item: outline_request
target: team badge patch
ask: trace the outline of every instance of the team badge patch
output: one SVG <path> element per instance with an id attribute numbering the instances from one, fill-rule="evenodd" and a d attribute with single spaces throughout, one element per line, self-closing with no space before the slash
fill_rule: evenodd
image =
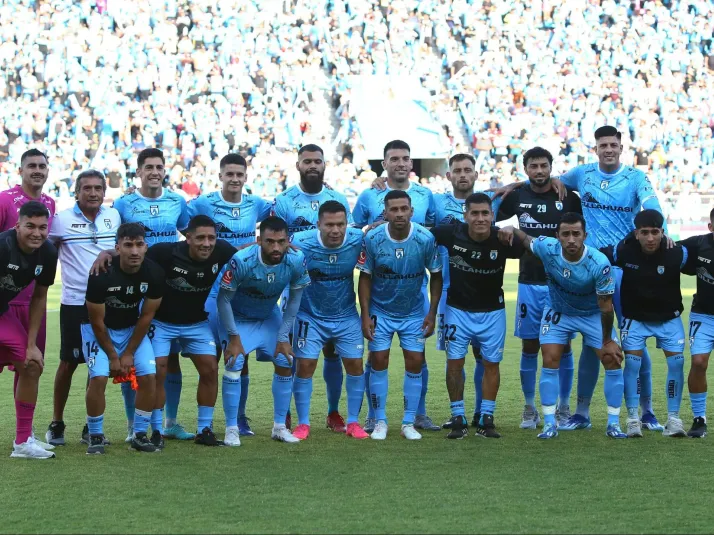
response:
<path id="1" fill-rule="evenodd" d="M 143 294 L 147 292 L 148 288 L 148 284 L 149 283 L 144 282 L 140 283 L 140 292 Z"/>
<path id="2" fill-rule="evenodd" d="M 559 201 L 556 201 L 555 204 L 556 209 L 560 211 L 564 210 L 563 209 L 563 203 Z"/>
<path id="3" fill-rule="evenodd" d="M 73 355 L 75 359 L 78 359 L 80 355 L 80 351 L 79 348 L 73 348 Z"/>
<path id="4" fill-rule="evenodd" d="M 395 251 L 395 255 L 397 259 L 403 258 L 404 254 L 404 249 L 402 248 L 397 248 Z"/>
<path id="5" fill-rule="evenodd" d="M 273 283 L 275 279 L 275 274 L 273 273 L 268 273 L 267 276 L 267 282 L 269 283 Z"/>
<path id="6" fill-rule="evenodd" d="M 217 273 L 219 266 L 217 263 L 212 266 L 212 273 L 215 274 Z"/>
<path id="7" fill-rule="evenodd" d="M 311 201 L 311 208 L 315 211 L 317 211 L 319 208 L 319 201 Z"/>
<path id="8" fill-rule="evenodd" d="M 664 274 L 665 270 L 664 266 L 661 266 L 661 265 L 657 267 L 657 273 L 661 275 Z"/>
<path id="9" fill-rule="evenodd" d="M 563 272 L 563 276 L 566 278 L 570 278 L 571 274 L 571 270 L 567 268 L 564 268 Z"/>
<path id="10" fill-rule="evenodd" d="M 300 349 L 302 349 L 305 347 L 305 343 L 306 343 L 305 339 L 298 339 L 297 343 L 297 347 Z"/>
<path id="11" fill-rule="evenodd" d="M 336 263 L 338 258 L 336 254 L 330 254 L 329 257 L 329 263 L 332 264 Z"/>
<path id="12" fill-rule="evenodd" d="M 104 223 L 105 223 L 107 229 L 111 229 L 112 227 L 111 219 L 104 219 Z"/>
<path id="13" fill-rule="evenodd" d="M 496 250 L 491 250 L 490 253 L 490 259 L 492 260 L 496 260 L 498 256 L 498 251 Z"/>
<path id="14" fill-rule="evenodd" d="M 603 180 L 600 185 L 601 189 L 605 190 L 606 189 L 609 187 L 609 181 Z"/>
<path id="15" fill-rule="evenodd" d="M 150 205 L 150 214 L 153 216 L 155 216 L 159 214 L 159 206 L 157 205 Z"/>
<path id="16" fill-rule="evenodd" d="M 37 265 L 35 269 L 35 276 L 39 276 L 41 273 L 43 269 L 43 266 L 41 265 Z"/>
<path id="17" fill-rule="evenodd" d="M 240 216 L 240 208 L 238 207 L 234 207 L 232 210 L 232 216 L 235 218 L 239 218 Z"/>

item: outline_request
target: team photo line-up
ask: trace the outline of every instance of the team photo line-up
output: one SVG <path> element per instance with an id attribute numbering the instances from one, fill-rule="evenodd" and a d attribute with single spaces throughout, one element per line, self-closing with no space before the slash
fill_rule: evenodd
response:
<path id="1" fill-rule="evenodd" d="M 313 378 L 321 351 L 327 395 L 327 428 L 357 439 L 387 439 L 386 409 L 390 350 L 394 333 L 399 339 L 405 362 L 402 437 L 418 441 L 421 431 L 447 429 L 447 438 L 460 439 L 469 434 L 464 402 L 464 361 L 470 345 L 476 358 L 474 427 L 476 436 L 498 439 L 494 418 L 506 332 L 503 280 L 507 258 L 521 259 L 514 335 L 522 340 L 520 378 L 525 402 L 520 427 L 535 430 L 544 418 L 539 439 L 555 439 L 560 431 L 591 428 L 589 409 L 602 362 L 607 413 L 606 435 L 613 438 L 642 437 L 644 428 L 675 437 L 706 437 L 707 364 L 714 342 L 714 233 L 673 243 L 651 184 L 643 172 L 621 164 L 621 133 L 608 125 L 595 131 L 597 163 L 581 165 L 558 178 L 551 178 L 552 154 L 537 146 L 523 154 L 528 180 L 486 193 L 473 193 L 476 177 L 474 156 L 459 153 L 448 160 L 452 193 L 437 194 L 409 180 L 412 164 L 408 143 L 396 139 L 384 147 L 385 178 L 377 178 L 351 211 L 345 197 L 324 184 L 325 164 L 321 147 L 306 144 L 298 153 L 299 182 L 270 202 L 244 192 L 248 166 L 242 156 L 230 153 L 219 162 L 222 189 L 187 202 L 164 186 L 164 153 L 146 148 L 137 157 L 140 187 L 105 207 L 106 180 L 100 171 L 86 169 L 75 179 L 76 206 L 55 214 L 54 200 L 41 192 L 49 173 L 46 155 L 34 148 L 23 154 L 20 165 L 22 184 L 0 193 L 0 366 L 14 371 L 16 431 L 11 457 L 43 459 L 55 457 L 55 447 L 65 444 L 64 411 L 74 373 L 80 363 L 87 364 L 86 424 L 80 436 L 90 454 L 103 454 L 109 442 L 103 432 L 107 380 L 120 384 L 126 412 L 129 448 L 142 452 L 162 451 L 166 437 L 209 446 L 240 446 L 241 437 L 253 435 L 245 410 L 249 390 L 248 355 L 274 363 L 272 439 L 293 443 L 309 438 Z M 61 265 L 60 362 L 54 381 L 53 417 L 43 441 L 33 433 L 33 419 L 44 361 L 48 286 L 53 285 L 58 261 Z M 426 414 L 429 371 L 425 358 L 425 339 L 436 333 L 436 348 L 446 352 L 446 380 L 452 418 L 441 427 Z M 688 382 L 694 422 L 687 432 L 679 415 L 684 383 L 684 332 L 680 273 L 697 276 L 688 335 L 692 359 Z M 667 357 L 667 420 L 662 426 L 652 411 L 651 361 L 645 344 L 652 336 Z M 198 373 L 196 434 L 186 431 L 176 418 L 183 384 L 179 354 L 191 360 Z M 570 342 L 579 332 L 584 340 L 578 368 L 577 409 L 569 411 L 575 364 Z M 221 387 L 226 428 L 222 441 L 212 431 L 219 384 L 219 365 L 223 367 Z M 543 356 L 539 384 L 541 411 L 535 402 L 539 350 Z M 494 226 L 494 221 L 518 217 L 519 228 Z M 347 419 L 338 413 L 343 384 L 347 394 Z M 619 424 L 623 397 L 627 414 L 625 430 Z M 358 421 L 365 396 L 368 402 L 364 426 Z M 293 397 L 298 420 L 294 430 L 290 406 Z M 363 367 L 364 339 L 369 353 Z M 354 268 L 360 272 L 356 293 Z"/>

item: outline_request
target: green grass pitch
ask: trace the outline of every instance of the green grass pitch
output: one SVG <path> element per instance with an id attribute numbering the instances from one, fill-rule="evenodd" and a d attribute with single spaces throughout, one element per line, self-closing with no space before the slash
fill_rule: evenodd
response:
<path id="1" fill-rule="evenodd" d="M 65 416 L 69 446 L 57 449 L 57 459 L 43 462 L 10 459 L 14 428 L 11 373 L 0 374 L 0 470 L 1 532 L 112 533 L 221 533 L 238 532 L 365 533 L 518 532 L 559 533 L 712 532 L 714 516 L 708 490 L 714 478 L 713 440 L 670 439 L 647 432 L 643 440 L 611 441 L 604 433 L 606 419 L 601 377 L 593 404 L 594 430 L 563 433 L 555 441 L 539 442 L 533 432 L 518 429 L 522 402 L 519 379 L 520 343 L 511 336 L 517 281 L 511 264 L 505 287 L 509 322 L 496 417 L 502 440 L 486 440 L 472 436 L 460 441 L 446 441 L 444 432 L 426 433 L 423 440 L 410 444 L 399 436 L 403 366 L 395 343 L 390 378 L 389 418 L 392 424 L 387 442 L 357 441 L 331 433 L 323 427 L 326 408 L 324 385 L 318 366 L 312 408 L 312 434 L 308 441 L 293 446 L 270 441 L 272 366 L 250 362 L 251 386 L 248 408 L 257 436 L 244 439 L 241 448 L 204 448 L 171 440 L 162 454 L 142 455 L 128 451 L 123 442 L 126 430 L 119 386 L 109 385 L 106 418 L 107 436 L 114 442 L 104 457 L 88 457 L 78 439 L 84 420 L 84 372 L 77 373 Z M 47 356 L 35 423 L 38 436 L 43 435 L 51 418 L 53 381 L 59 351 L 59 284 L 51 291 Z M 449 408 L 444 379 L 444 354 L 435 351 L 433 338 L 426 347 L 431 373 L 428 412 L 439 423 L 449 418 Z M 196 425 L 195 393 L 196 375 L 189 360 L 183 360 L 184 387 L 178 419 L 191 429 Z M 665 419 L 665 366 L 663 354 L 650 347 L 653 356 L 654 398 L 657 415 Z M 687 311 L 693 294 L 693 279 L 683 277 Z M 681 410 L 687 427 L 692 419 L 686 391 Z M 220 396 L 215 418 L 218 435 L 224 433 Z M 467 411 L 473 410 L 473 382 L 466 381 Z M 468 359 L 467 375 L 471 377 L 474 360 Z M 575 355 L 579 355 L 579 338 L 575 343 Z"/>

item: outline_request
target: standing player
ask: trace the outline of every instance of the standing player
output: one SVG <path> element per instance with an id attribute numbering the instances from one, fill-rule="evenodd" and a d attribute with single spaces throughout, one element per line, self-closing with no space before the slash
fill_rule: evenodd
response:
<path id="1" fill-rule="evenodd" d="M 558 429 L 555 414 L 558 391 L 558 371 L 560 358 L 571 339 L 573 333 L 580 332 L 583 337 L 583 344 L 593 349 L 601 360 L 606 370 L 604 386 L 608 415 L 607 436 L 618 439 L 628 437 L 620 430 L 619 417 L 624 388 L 623 375 L 621 367 L 622 353 L 613 334 L 614 310 L 612 298 L 616 288 L 610 264 L 604 254 L 584 244 L 587 236 L 585 220 L 581 214 L 569 213 L 563 215 L 557 229 L 556 238 L 543 236 L 533 239 L 520 230 L 509 227 L 499 230 L 499 238 L 510 244 L 514 237 L 522 241 L 543 263 L 547 276 L 550 300 L 541 320 L 540 342 L 543 361 L 539 387 L 545 424 L 538 438 L 549 439 L 557 437 Z"/>
<path id="2" fill-rule="evenodd" d="M 11 457 L 43 459 L 55 457 L 54 453 L 46 449 L 32 437 L 32 426 L 37 399 L 39 380 L 44 367 L 44 356 L 37 345 L 42 320 L 46 313 L 47 290 L 54 282 L 57 260 L 56 248 L 47 241 L 49 222 L 49 214 L 45 204 L 35 201 L 28 201 L 20 207 L 15 229 L 0 233 L 0 334 L 0 372 L 5 365 L 13 366 L 16 378 L 15 386 L 16 434 Z M 36 281 L 30 300 L 27 327 L 13 313 L 9 312 L 11 302 L 34 281 Z M 55 448 L 48 444 L 49 449 Z"/>
<path id="3" fill-rule="evenodd" d="M 87 454 L 104 454 L 104 431 L 105 391 L 108 377 L 126 376 L 134 367 L 138 386 L 133 426 L 132 448 L 141 452 L 153 452 L 158 450 L 146 435 L 152 412 L 156 381 L 155 376 L 156 368 L 151 344 L 147 336 L 153 317 L 161 302 L 164 286 L 164 272 L 153 262 L 145 259 L 147 245 L 144 239 L 145 228 L 137 223 L 125 223 L 118 228 L 115 246 L 119 257 L 104 274 L 90 275 L 87 285 L 86 299 L 89 321 L 81 326 L 84 353 L 89 371 L 90 379 L 86 397 L 87 415 L 90 437 Z"/>
<path id="4" fill-rule="evenodd" d="M 418 440 L 422 436 L 413 426 L 422 390 L 422 370 L 424 358 L 424 341 L 434 332 L 438 303 L 442 288 L 441 266 L 434 238 L 423 226 L 411 223 L 413 212 L 410 196 L 404 190 L 392 190 L 385 195 L 385 212 L 387 223 L 370 231 L 365 238 L 365 244 L 357 266 L 360 271 L 359 292 L 363 334 L 368 340 L 372 358 L 370 402 L 375 410 L 376 424 L 371 436 L 377 440 L 385 440 L 387 435 L 386 403 L 388 388 L 388 369 L 390 349 L 394 333 L 398 334 L 405 359 L 404 393 L 404 414 L 400 433 L 409 440 Z M 431 271 L 429 311 L 424 317 L 425 302 L 421 287 L 426 269 Z"/>
<path id="5" fill-rule="evenodd" d="M 663 435 L 683 438 L 686 434 L 679 412 L 684 384 L 684 358 L 683 354 L 685 339 L 681 315 L 683 308 L 680 284 L 680 271 L 687 260 L 687 248 L 680 246 L 668 248 L 663 231 L 664 217 L 657 211 L 648 209 L 638 213 L 635 218 L 635 236 L 626 238 L 615 247 L 609 247 L 603 250 L 612 264 L 622 269 L 621 296 L 622 313 L 621 332 L 622 348 L 625 354 L 624 393 L 628 415 L 627 422 L 627 437 L 643 437 L 639 413 L 639 373 L 643 351 L 648 337 L 655 337 L 658 346 L 665 353 L 668 371 L 666 387 L 668 411 L 668 418 Z"/>
<path id="6" fill-rule="evenodd" d="M 390 190 L 405 191 L 410 197 L 413 210 L 411 221 L 424 226 L 433 226 L 435 217 L 434 197 L 430 189 L 408 180 L 413 167 L 413 163 L 410 156 L 410 147 L 405 141 L 393 140 L 385 145 L 383 167 L 387 174 L 386 183 L 378 179 L 374 182 L 377 187 L 364 190 L 358 198 L 353 211 L 354 225 L 360 228 L 386 220 L 385 208 L 386 196 Z M 428 390 L 429 370 L 424 359 L 422 370 L 422 389 L 415 424 L 415 428 L 437 431 L 441 428 L 426 415 L 426 397 Z M 366 397 L 370 400 L 371 354 L 370 352 L 365 368 Z M 374 428 L 375 420 L 374 409 L 370 403 L 364 429 L 370 433 Z M 424 315 L 428 314 L 429 300 L 427 289 L 427 279 L 425 275 L 421 290 L 424 297 Z"/>
<path id="7" fill-rule="evenodd" d="M 710 354 L 714 345 L 714 210 L 710 211 L 709 234 L 694 236 L 680 242 L 688 251 L 688 262 L 683 270 L 685 274 L 696 276 L 696 293 L 693 298 L 691 312 L 689 318 L 689 339 L 692 362 L 688 378 L 689 393 L 694 420 L 688 435 L 693 438 L 704 438 L 707 434 L 706 406 L 707 402 L 707 380 L 706 376 Z"/>
<path id="8" fill-rule="evenodd" d="M 328 201 L 320 206 L 318 213 L 318 228 L 294 234 L 292 242 L 304 253 L 311 283 L 304 292 L 294 329 L 292 342 L 297 360 L 293 389 L 299 424 L 292 435 L 302 440 L 308 438 L 310 430 L 309 414 L 312 391 L 312 379 L 321 349 L 329 342 L 333 344 L 337 355 L 342 359 L 347 375 L 347 397 L 348 413 L 346 435 L 359 439 L 368 438 L 368 434 L 360 427 L 358 420 L 364 393 L 364 378 L 362 362 L 363 350 L 363 341 L 354 288 L 354 269 L 360 254 L 364 236 L 361 230 L 347 226 L 347 209 L 338 201 Z"/>
<path id="9" fill-rule="evenodd" d="M 162 187 L 166 172 L 164 156 L 161 150 L 153 148 L 141 150 L 137 158 L 137 174 L 141 180 L 141 188 L 118 199 L 114 204 L 120 215 L 123 223 L 134 222 L 141 223 L 146 230 L 145 239 L 149 246 L 157 243 L 178 241 L 178 232 L 187 226 L 188 218 L 187 202 L 179 195 Z M 194 435 L 185 431 L 181 425 L 177 423 L 177 414 L 182 386 L 182 376 L 178 356 L 174 351 L 168 358 L 168 369 L 165 383 L 157 385 L 158 395 L 166 395 L 166 429 L 162 431 L 163 423 L 162 409 L 152 416 L 152 429 L 158 429 L 165 437 L 186 440 L 194 439 Z M 128 383 L 122 383 L 122 390 L 129 427 L 134 413 L 134 401 L 135 393 Z"/>
<path id="10" fill-rule="evenodd" d="M 219 178 L 222 184 L 222 190 L 199 196 L 188 204 L 189 216 L 206 215 L 215 221 L 218 238 L 226 241 L 235 247 L 255 242 L 257 224 L 270 215 L 272 205 L 260 197 L 242 192 L 247 179 L 247 163 L 243 157 L 238 154 L 231 153 L 223 157 L 220 162 Z M 250 436 L 254 434 L 250 427 L 245 412 L 250 380 L 247 357 L 241 374 L 241 395 L 239 409 L 238 427 L 241 436 Z M 218 280 L 212 289 L 206 302 L 206 309 L 211 325 L 216 325 L 216 300 L 219 285 Z M 214 338 L 218 340 L 218 333 L 214 332 Z"/>
<path id="11" fill-rule="evenodd" d="M 232 445 L 240 446 L 237 423 L 241 384 L 240 375 L 245 356 L 255 350 L 257 361 L 273 361 L 274 373 L 272 387 L 274 406 L 274 425 L 271 435 L 274 440 L 292 443 L 299 442 L 286 427 L 285 421 L 292 393 L 292 350 L 289 339 L 304 287 L 311 282 L 304 266 L 305 258 L 301 252 L 288 250 L 288 228 L 285 221 L 277 217 L 268 217 L 261 223 L 258 244 L 237 252 L 226 267 L 221 278 L 221 288 L 217 299 L 220 339 L 224 354 L 225 374 L 229 380 L 223 382 L 223 401 L 226 420 L 226 435 L 235 439 Z M 277 302 L 286 286 L 290 288 L 289 295 L 282 318 Z"/>
<path id="12" fill-rule="evenodd" d="M 212 219 L 204 215 L 197 215 L 191 219 L 185 231 L 186 237 L 185 242 L 155 244 L 148 250 L 147 257 L 157 263 L 164 271 L 166 280 L 162 303 L 155 315 L 149 334 L 156 359 L 157 373 L 157 385 L 162 383 L 166 360 L 173 343 L 179 345 L 183 356 L 191 359 L 199 374 L 199 381 L 197 394 L 198 416 L 196 443 L 209 446 L 219 445 L 212 430 L 213 413 L 218 391 L 218 375 L 216 343 L 205 310 L 206 300 L 222 268 L 237 250 L 226 241 L 217 239 L 216 226 Z M 157 388 L 153 411 L 160 410 L 164 405 L 165 399 Z M 151 440 L 156 447 L 163 448 L 163 441 L 160 433 L 154 428 Z M 226 445 L 232 445 L 231 437 L 226 433 Z"/>
<path id="13" fill-rule="evenodd" d="M 492 226 L 494 216 L 489 196 L 482 193 L 474 193 L 467 198 L 465 204 L 465 223 L 438 226 L 431 230 L 438 245 L 446 248 L 449 256 L 449 270 L 455 284 L 449 288 L 444 316 L 443 335 L 447 357 L 447 386 L 451 403 L 452 418 L 448 438 L 460 439 L 466 436 L 468 426 L 464 410 L 464 358 L 470 344 L 479 348 L 485 371 L 483 379 L 483 398 L 480 409 L 481 414 L 476 426 L 478 436 L 490 438 L 501 438 L 495 429 L 494 415 L 500 379 L 499 363 L 502 359 L 506 333 L 506 320 L 503 290 L 503 277 L 507 258 L 519 258 L 525 252 L 522 243 L 502 244 Z"/>
<path id="14" fill-rule="evenodd" d="M 339 201 L 348 211 L 348 223 L 352 223 L 349 205 L 345 196 L 326 187 L 324 183 L 325 164 L 323 151 L 318 145 L 308 144 L 299 149 L 296 167 L 300 176 L 300 183 L 286 190 L 275 198 L 274 214 L 286 221 L 290 237 L 296 232 L 316 228 L 319 207 L 328 200 Z M 326 383 L 328 410 L 326 426 L 336 432 L 344 433 L 346 429 L 344 419 L 339 413 L 339 403 L 342 391 L 343 379 L 342 364 L 332 345 L 328 345 L 323 350 L 323 377 Z M 283 305 L 287 302 L 287 293 L 282 296 Z"/>
<path id="15" fill-rule="evenodd" d="M 104 175 L 97 170 L 86 170 L 77 176 L 75 184 L 75 206 L 58 213 L 48 237 L 57 247 L 61 266 L 62 288 L 60 311 L 60 362 L 54 379 L 53 418 L 46 434 L 46 441 L 53 445 L 65 445 L 63 417 L 74 373 L 80 363 L 85 363 L 82 345 L 81 324 L 88 321 L 85 299 L 87 284 L 87 275 L 98 255 L 105 249 L 115 243 L 117 230 L 121 223 L 118 211 L 103 205 L 106 183 Z M 81 437 L 84 443 L 89 443 L 89 432 L 86 423 Z"/>
<path id="16" fill-rule="evenodd" d="M 523 154 L 523 165 L 530 182 L 503 199 L 498 217 L 499 221 L 517 215 L 520 229 L 533 238 L 541 236 L 555 237 L 557 225 L 562 215 L 569 212 L 582 213 L 580 198 L 574 194 L 568 195 L 561 201 L 553 188 L 550 180 L 553 158 L 550 152 L 540 147 L 534 147 Z M 542 262 L 531 254 L 521 257 L 519 268 L 518 293 L 514 336 L 522 339 L 522 351 L 520 363 L 520 375 L 525 404 L 520 427 L 524 429 L 535 429 L 540 419 L 535 406 L 536 379 L 538 364 L 540 322 L 548 300 L 548 290 L 545 271 Z M 561 427 L 571 417 L 569 403 L 573 382 L 574 366 L 572 350 L 568 343 L 560 360 L 559 375 L 559 403 L 556 409 L 556 419 Z"/>

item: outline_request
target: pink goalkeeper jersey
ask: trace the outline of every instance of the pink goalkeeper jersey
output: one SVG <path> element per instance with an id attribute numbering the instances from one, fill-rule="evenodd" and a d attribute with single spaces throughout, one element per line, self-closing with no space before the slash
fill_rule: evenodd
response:
<path id="1" fill-rule="evenodd" d="M 3 232 L 14 227 L 18 219 L 18 213 L 21 206 L 27 202 L 33 200 L 38 200 L 30 197 L 23 191 L 20 185 L 0 192 L 0 232 Z M 20 293 L 12 302 L 14 304 L 29 304 L 34 290 L 34 282 Z M 49 225 L 50 225 L 55 214 L 55 203 L 54 199 L 43 193 L 39 201 L 46 206 L 50 213 Z"/>

